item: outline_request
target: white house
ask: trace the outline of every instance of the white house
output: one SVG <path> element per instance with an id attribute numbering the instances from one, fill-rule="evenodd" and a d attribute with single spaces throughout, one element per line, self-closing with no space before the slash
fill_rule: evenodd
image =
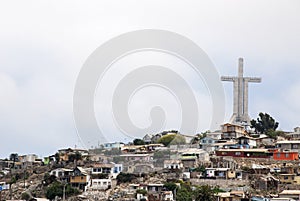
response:
<path id="1" fill-rule="evenodd" d="M 115 178 L 117 177 L 119 173 L 123 171 L 123 166 L 122 164 L 108 163 L 106 164 L 95 164 L 93 165 L 91 174 L 93 175 L 102 174 L 107 174 L 111 177 Z"/>
<path id="2" fill-rule="evenodd" d="M 105 190 L 111 188 L 112 183 L 111 179 L 92 179 L 89 188 L 93 190 Z"/>
<path id="3" fill-rule="evenodd" d="M 124 143 L 120 142 L 115 142 L 113 143 L 107 143 L 103 144 L 103 148 L 108 150 L 113 149 L 122 149 L 120 148 L 124 146 Z"/>
<path id="4" fill-rule="evenodd" d="M 206 176 L 209 177 L 215 177 L 215 174 L 216 168 L 206 168 Z"/>
<path id="5" fill-rule="evenodd" d="M 220 131 L 213 131 L 215 132 L 210 132 L 206 133 L 206 137 L 208 137 L 216 140 L 220 140 L 222 137 L 222 132 Z"/>
<path id="6" fill-rule="evenodd" d="M 248 136 L 242 136 L 238 138 L 237 137 L 237 141 L 239 145 L 244 147 L 245 148 L 252 148 L 257 146 L 256 141 L 256 139 L 252 137 Z"/>
<path id="7" fill-rule="evenodd" d="M 50 175 L 54 175 L 57 178 L 61 180 L 68 180 L 69 176 L 70 177 L 73 170 L 65 168 L 59 168 L 52 170 L 50 173 Z"/>
<path id="8" fill-rule="evenodd" d="M 27 154 L 29 155 L 19 156 L 20 163 L 21 162 L 27 163 L 26 162 L 32 163 L 36 161 L 37 158 L 38 160 L 38 156 L 35 154 Z"/>
<path id="9" fill-rule="evenodd" d="M 205 151 L 201 149 L 194 148 L 190 148 L 190 149 L 179 150 L 178 152 L 180 152 L 183 158 L 186 157 L 192 156 L 196 156 L 198 160 L 203 161 L 209 161 L 210 159 L 208 152 Z"/>
<path id="10" fill-rule="evenodd" d="M 174 170 L 175 169 L 179 169 L 183 168 L 183 164 L 182 164 L 181 160 L 164 160 L 164 169 Z"/>
<path id="11" fill-rule="evenodd" d="M 147 191 L 151 193 L 160 193 L 162 191 L 164 184 L 156 183 L 152 183 L 152 184 L 150 183 L 148 184 L 147 185 Z"/>

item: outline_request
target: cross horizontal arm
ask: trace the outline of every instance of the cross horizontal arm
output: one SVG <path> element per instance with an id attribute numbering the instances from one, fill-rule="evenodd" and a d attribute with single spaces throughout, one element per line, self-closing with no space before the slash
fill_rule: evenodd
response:
<path id="1" fill-rule="evenodd" d="M 229 81 L 233 82 L 234 81 L 238 78 L 237 77 L 227 76 L 221 76 L 221 81 Z"/>
<path id="2" fill-rule="evenodd" d="M 244 77 L 244 80 L 248 82 L 260 83 L 262 80 L 261 78 L 255 77 Z"/>

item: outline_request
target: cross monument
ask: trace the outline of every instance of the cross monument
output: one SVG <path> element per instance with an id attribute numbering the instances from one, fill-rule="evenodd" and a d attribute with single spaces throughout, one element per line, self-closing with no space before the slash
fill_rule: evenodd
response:
<path id="1" fill-rule="evenodd" d="M 255 83 L 259 83 L 261 82 L 261 78 L 255 77 L 243 77 L 243 58 L 239 58 L 238 67 L 238 75 L 237 77 L 229 76 L 223 76 L 221 77 L 221 81 L 228 81 L 233 82 L 233 114 L 230 120 L 230 123 L 241 124 L 245 124 L 250 125 L 250 118 L 248 114 L 248 83 L 250 82 Z"/>

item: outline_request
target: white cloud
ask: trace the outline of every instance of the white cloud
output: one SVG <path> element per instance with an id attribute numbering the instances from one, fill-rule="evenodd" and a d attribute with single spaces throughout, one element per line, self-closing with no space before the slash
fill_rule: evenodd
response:
<path id="1" fill-rule="evenodd" d="M 262 84 L 249 86 L 250 94 L 250 112 L 253 118 L 260 111 L 267 112 L 274 115 L 280 122 L 283 129 L 290 130 L 295 126 L 299 125 L 299 90 L 300 60 L 299 56 L 300 48 L 300 15 L 299 11 L 300 5 L 299 1 L 261 1 L 257 0 L 241 1 L 230 0 L 218 1 L 157 1 L 125 0 L 113 1 L 107 0 L 86 2 L 80 1 L 8 1 L 0 3 L 0 95 L 1 99 L 0 110 L 1 123 L 0 128 L 1 136 L 5 136 L 5 141 L 0 141 L 1 150 L 5 150 L 0 156 L 6 157 L 13 151 L 48 154 L 63 146 L 73 146 L 77 141 L 72 115 L 72 95 L 77 76 L 84 61 L 98 46 L 113 37 L 126 32 L 141 29 L 149 28 L 170 30 L 186 36 L 194 41 L 205 51 L 215 64 L 221 75 L 233 75 L 237 73 L 237 57 L 245 57 L 245 74 L 249 76 L 261 76 L 263 80 Z M 227 118 L 231 115 L 231 106 L 232 98 L 230 94 L 226 96 Z M 225 88 L 228 93 L 232 90 L 231 84 L 225 84 Z"/>

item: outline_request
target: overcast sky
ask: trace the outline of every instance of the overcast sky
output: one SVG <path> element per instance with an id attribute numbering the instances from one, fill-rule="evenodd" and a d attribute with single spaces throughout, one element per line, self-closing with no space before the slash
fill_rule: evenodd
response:
<path id="1" fill-rule="evenodd" d="M 0 157 L 8 157 L 10 153 L 16 152 L 20 154 L 35 153 L 41 156 L 52 154 L 59 148 L 82 146 L 79 141 L 73 117 L 72 101 L 75 83 L 80 70 L 87 57 L 99 46 L 110 39 L 126 32 L 143 29 L 161 29 L 171 31 L 185 36 L 193 41 L 206 52 L 214 64 L 220 75 L 237 75 L 237 59 L 243 56 L 245 66 L 244 73 L 248 76 L 260 76 L 263 80 L 261 84 L 249 84 L 249 114 L 254 119 L 260 111 L 270 113 L 280 124 L 280 129 L 289 131 L 300 124 L 300 11 L 300 2 L 296 0 L 268 1 L 255 0 L 193 1 L 156 0 L 149 1 L 143 0 L 95 1 L 1 1 L 0 6 L 0 129 L 1 136 L 0 145 Z M 224 121 L 228 121 L 232 113 L 232 83 L 223 83 L 226 94 L 226 113 Z M 136 93 L 139 104 L 130 106 L 133 114 L 143 106 L 143 95 Z M 167 128 L 175 128 L 180 120 L 174 116 L 170 123 L 166 123 Z M 198 88 L 197 97 L 203 97 L 201 104 L 210 104 L 205 98 L 208 92 L 204 90 L 202 95 Z M 199 129 L 199 133 L 209 128 L 204 114 L 200 118 L 204 122 Z M 115 131 L 108 125 L 102 129 L 109 135 L 113 135 Z M 177 104 L 171 100 L 161 104 Z M 139 116 L 132 116 L 133 120 L 139 121 Z M 204 105 L 202 113 L 209 112 Z M 148 122 L 142 120 L 139 124 L 142 126 Z M 157 96 L 162 95 L 158 89 Z M 162 58 L 161 62 L 169 60 Z M 199 86 L 204 85 L 199 80 Z M 175 112 L 181 111 L 173 108 Z M 207 118 L 211 117 L 206 113 Z"/>

